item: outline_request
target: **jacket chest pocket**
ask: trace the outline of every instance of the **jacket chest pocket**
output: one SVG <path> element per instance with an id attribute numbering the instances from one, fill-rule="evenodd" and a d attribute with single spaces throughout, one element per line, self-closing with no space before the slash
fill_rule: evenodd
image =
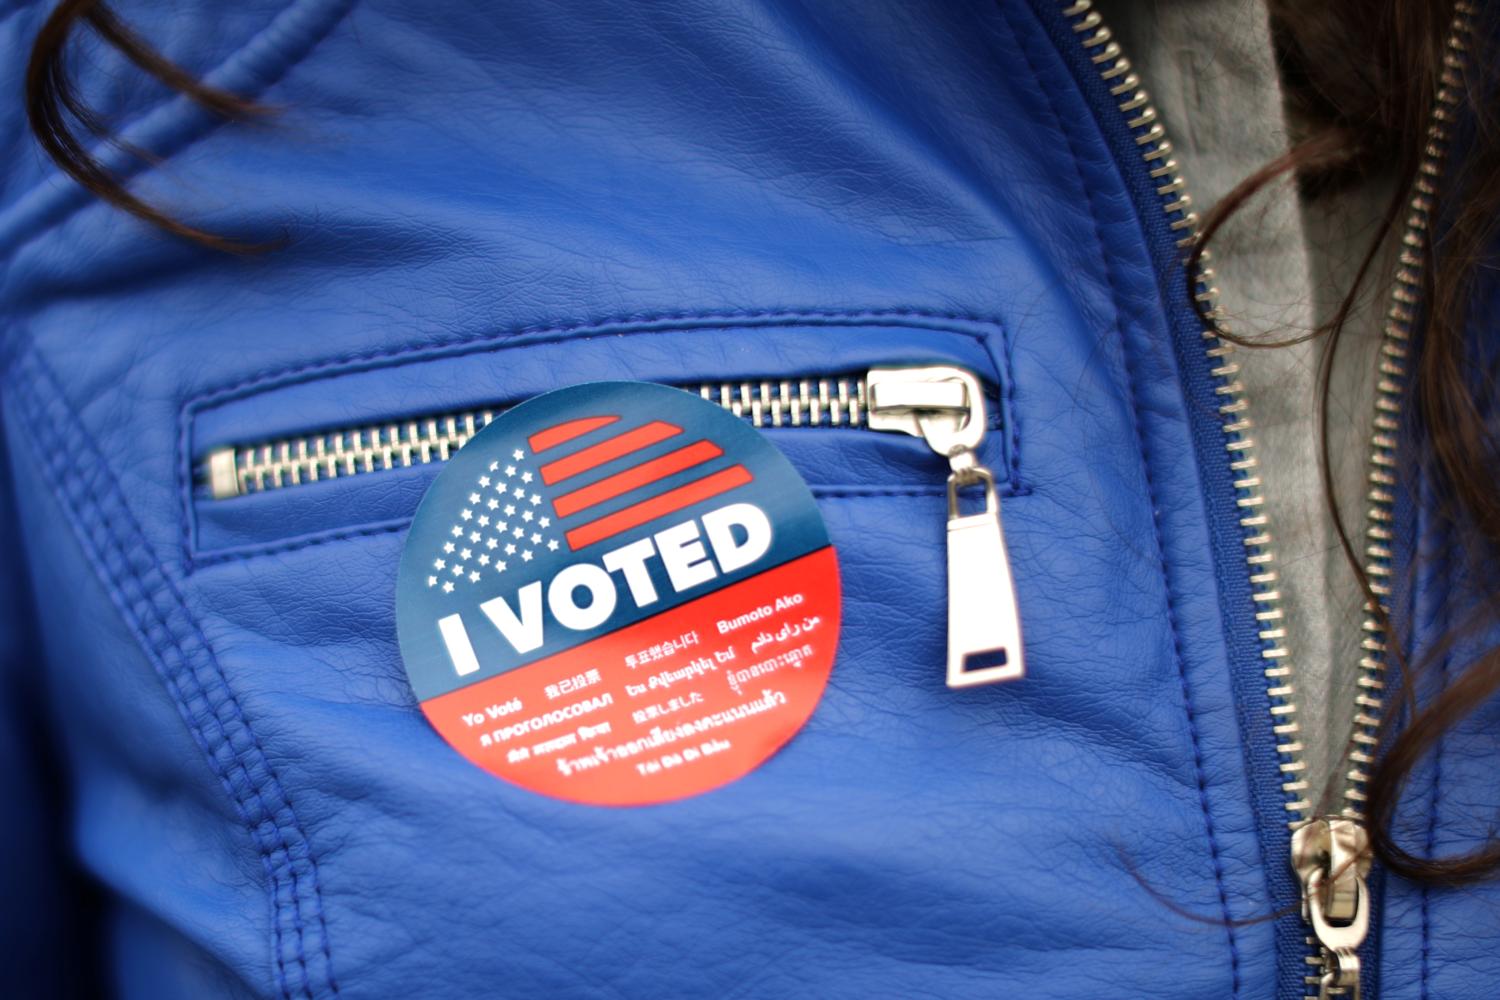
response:
<path id="1" fill-rule="evenodd" d="M 968 643 L 971 652 L 988 652 L 982 580 L 969 587 L 962 578 L 985 575 L 995 555 L 982 528 L 986 504 L 1014 491 L 1014 448 L 1005 347 L 998 327 L 977 322 L 893 320 L 874 316 L 730 323 L 701 320 L 525 335 L 498 344 L 365 362 L 336 363 L 208 395 L 188 404 L 191 486 L 187 503 L 189 557 L 194 565 L 300 560 L 320 552 L 336 561 L 345 547 L 383 536 L 400 539 L 423 494 L 445 461 L 504 409 L 554 388 L 595 380 L 636 380 L 666 384 L 694 392 L 761 429 L 788 457 L 820 500 L 852 589 L 846 600 L 891 601 L 893 583 L 903 582 L 902 610 L 942 622 L 947 589 L 971 607 L 955 614 L 948 645 Z M 1003 671 L 1005 657 L 966 662 L 961 649 L 948 677 L 973 682 Z M 950 498 L 949 479 L 961 465 L 980 471 L 965 478 Z M 963 517 L 972 527 L 961 543 L 945 523 Z M 1013 605 L 1006 571 L 1004 598 Z"/>

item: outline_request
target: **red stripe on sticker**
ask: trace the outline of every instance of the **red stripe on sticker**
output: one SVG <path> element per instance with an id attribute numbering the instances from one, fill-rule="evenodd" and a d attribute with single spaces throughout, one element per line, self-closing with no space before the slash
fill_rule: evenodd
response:
<path id="1" fill-rule="evenodd" d="M 698 441 L 686 447 L 673 451 L 569 493 L 558 496 L 553 505 L 559 516 L 566 517 L 679 472 L 723 455 L 722 449 L 709 441 Z"/>
<path id="2" fill-rule="evenodd" d="M 614 459 L 639 450 L 681 433 L 680 427 L 661 421 L 654 421 L 643 426 L 608 439 L 540 467 L 543 484 L 550 485 L 597 467 Z"/>
<path id="3" fill-rule="evenodd" d="M 582 525 L 565 533 L 568 544 L 575 551 L 737 487 L 750 483 L 753 477 L 744 466 L 734 465 L 654 497 Z"/>
<path id="4" fill-rule="evenodd" d="M 531 450 L 535 454 L 557 446 L 605 426 L 618 422 L 620 418 L 618 415 L 581 418 L 562 423 L 535 433 L 528 438 L 528 444 Z"/>

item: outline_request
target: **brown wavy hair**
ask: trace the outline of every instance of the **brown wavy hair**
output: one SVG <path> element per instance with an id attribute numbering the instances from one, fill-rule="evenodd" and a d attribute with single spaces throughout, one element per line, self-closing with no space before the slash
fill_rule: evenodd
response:
<path id="1" fill-rule="evenodd" d="M 1404 623 L 1389 621 L 1339 508 L 1328 460 L 1329 380 L 1341 335 L 1360 298 L 1381 276 L 1374 273 L 1382 249 L 1402 226 L 1419 182 L 1427 132 L 1443 73 L 1456 0 L 1324 0 L 1318 3 L 1268 0 L 1280 72 L 1301 129 L 1288 151 L 1249 176 L 1208 213 L 1186 274 L 1192 292 L 1204 248 L 1237 211 L 1281 180 L 1294 179 L 1303 197 L 1315 198 L 1394 170 L 1396 183 L 1352 282 L 1326 325 L 1291 339 L 1323 338 L 1318 414 L 1324 491 L 1343 551 L 1368 604 L 1394 638 Z M 1461 124 L 1463 156 L 1454 156 L 1430 200 L 1429 217 L 1442 220 L 1421 275 L 1425 304 L 1413 327 L 1420 349 L 1409 379 L 1411 439 L 1422 443 L 1419 461 L 1401 474 L 1424 475 L 1440 500 L 1431 514 L 1445 523 L 1475 567 L 1494 566 L 1500 556 L 1500 493 L 1492 470 L 1499 468 L 1495 437 L 1484 418 L 1493 402 L 1490 381 L 1473 376 L 1489 369 L 1463 334 L 1479 276 L 1496 272 L 1496 224 L 1500 217 L 1500 149 L 1493 75 L 1499 64 L 1487 31 L 1467 34 L 1462 108 L 1449 111 Z M 104 201 L 168 233 L 225 252 L 255 249 L 242 241 L 199 229 L 134 195 L 89 149 L 88 140 L 118 143 L 109 128 L 78 96 L 66 72 L 66 49 L 74 36 L 89 30 L 159 82 L 229 119 L 264 115 L 265 107 L 201 82 L 134 34 L 102 0 L 62 0 L 42 27 L 30 53 L 25 98 L 31 127 L 42 148 L 64 173 Z M 1500 649 L 1489 648 L 1461 667 L 1438 695 L 1418 705 L 1413 677 L 1469 634 L 1500 621 L 1500 593 L 1490 586 L 1471 610 L 1452 614 L 1462 625 L 1414 664 L 1402 660 L 1403 641 L 1387 643 L 1402 684 L 1383 715 L 1380 754 L 1366 792 L 1373 850 L 1390 869 L 1413 879 L 1448 883 L 1488 874 L 1500 867 L 1500 841 L 1460 856 L 1426 859 L 1397 843 L 1391 828 L 1402 791 L 1416 766 L 1431 754 L 1444 732 L 1500 691 Z M 1278 346 L 1225 334 L 1248 347 Z"/>
<path id="2" fill-rule="evenodd" d="M 100 199 L 168 233 L 220 251 L 245 252 L 264 248 L 195 227 L 135 195 L 89 149 L 89 139 L 116 145 L 149 162 L 151 153 L 127 145 L 79 96 L 67 71 L 67 44 L 84 28 L 91 31 L 142 71 L 209 110 L 228 119 L 241 120 L 267 114 L 265 106 L 204 83 L 160 53 L 125 24 L 103 0 L 62 0 L 43 24 L 32 46 L 25 78 L 25 101 L 30 127 L 43 151 L 63 172 Z"/>

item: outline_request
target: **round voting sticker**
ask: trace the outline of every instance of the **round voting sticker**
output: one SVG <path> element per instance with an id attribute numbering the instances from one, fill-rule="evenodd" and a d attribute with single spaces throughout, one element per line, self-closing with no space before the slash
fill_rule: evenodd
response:
<path id="1" fill-rule="evenodd" d="M 503 414 L 464 445 L 430 486 L 411 526 L 400 565 L 396 610 L 401 651 L 410 683 L 430 723 L 464 757 L 500 778 L 546 796 L 599 805 L 641 805 L 677 799 L 714 789 L 757 768 L 797 733 L 817 706 L 834 661 L 841 619 L 837 561 L 812 495 L 788 461 L 746 422 L 690 393 L 658 385 L 611 381 L 570 387 L 535 398 Z"/>

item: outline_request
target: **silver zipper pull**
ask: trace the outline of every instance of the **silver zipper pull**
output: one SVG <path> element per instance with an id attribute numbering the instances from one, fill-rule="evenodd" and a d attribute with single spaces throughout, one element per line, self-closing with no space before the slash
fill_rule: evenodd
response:
<path id="1" fill-rule="evenodd" d="M 1367 878 L 1370 867 L 1367 831 L 1353 819 L 1332 816 L 1317 818 L 1299 827 L 1292 836 L 1292 862 L 1302 884 L 1303 919 L 1310 924 L 1322 951 L 1322 973 L 1318 979 L 1320 1000 L 1339 998 L 1357 1000 L 1361 997 L 1359 948 L 1367 936 L 1370 920 L 1370 901 Z"/>
<path id="2" fill-rule="evenodd" d="M 1001 523 L 994 474 L 980 462 L 977 453 L 986 431 L 985 403 L 981 384 L 971 372 L 950 365 L 912 368 L 874 368 L 867 373 L 867 419 L 870 429 L 902 432 L 923 438 L 934 451 L 948 459 L 952 471 L 947 479 L 948 687 L 961 688 L 1017 679 L 1025 675 L 1018 611 Z M 983 489 L 983 510 L 966 516 L 960 509 L 963 491 L 977 487 Z"/>

